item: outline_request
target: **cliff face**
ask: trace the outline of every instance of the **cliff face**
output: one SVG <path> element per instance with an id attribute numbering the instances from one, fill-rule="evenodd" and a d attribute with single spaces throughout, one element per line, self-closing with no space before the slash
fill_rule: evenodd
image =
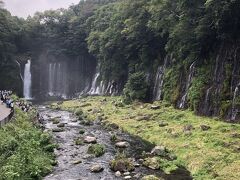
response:
<path id="1" fill-rule="evenodd" d="M 240 109 L 240 99 L 239 95 L 240 77 L 240 49 L 237 43 L 222 43 L 216 53 L 212 55 L 212 59 L 202 60 L 194 60 L 191 62 L 177 62 L 171 57 L 167 56 L 163 65 L 160 65 L 155 72 L 151 82 L 153 88 L 152 91 L 152 100 L 165 100 L 173 104 L 177 108 L 181 109 L 190 108 L 200 115 L 211 116 L 219 116 L 230 121 L 238 121 L 240 117 L 239 113 Z"/>

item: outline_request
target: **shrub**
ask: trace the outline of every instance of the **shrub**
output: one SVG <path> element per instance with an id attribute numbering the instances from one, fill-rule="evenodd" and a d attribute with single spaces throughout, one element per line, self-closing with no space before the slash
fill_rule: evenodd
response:
<path id="1" fill-rule="evenodd" d="M 144 73 L 142 72 L 137 72 L 132 74 L 131 74 L 125 86 L 124 90 L 124 94 L 123 99 L 125 103 L 129 103 L 135 100 L 139 100 L 143 101 L 146 100 L 147 93 L 148 87 L 148 85 L 146 81 L 146 77 Z"/>
<path id="2" fill-rule="evenodd" d="M 89 145 L 88 152 L 89 154 L 93 154 L 96 156 L 94 157 L 99 157 L 103 155 L 105 152 L 105 146 L 101 144 L 94 144 L 90 146 Z"/>

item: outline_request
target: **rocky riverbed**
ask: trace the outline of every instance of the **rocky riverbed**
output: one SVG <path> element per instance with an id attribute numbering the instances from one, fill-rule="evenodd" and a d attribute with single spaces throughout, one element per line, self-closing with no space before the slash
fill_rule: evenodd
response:
<path id="1" fill-rule="evenodd" d="M 103 127 L 99 121 L 87 124 L 82 123 L 74 114 L 66 111 L 48 109 L 44 106 L 38 106 L 40 115 L 43 119 L 43 123 L 45 130 L 53 133 L 54 139 L 58 146 L 55 151 L 57 162 L 57 164 L 52 173 L 44 178 L 47 180 L 92 180 L 133 179 L 141 179 L 147 176 L 152 175 L 159 179 L 191 179 L 189 172 L 183 169 L 179 169 L 170 174 L 166 174 L 160 170 L 153 170 L 154 168 L 148 168 L 142 165 L 144 160 L 141 158 L 142 152 L 151 152 L 151 149 L 155 146 L 143 141 L 137 137 L 133 137 L 116 129 L 107 129 Z M 99 156 L 93 153 L 89 152 L 89 147 L 94 144 L 97 144 L 104 147 L 104 152 L 99 154 Z M 116 159 L 116 155 L 118 160 L 119 156 L 125 159 L 119 163 L 112 160 Z"/>

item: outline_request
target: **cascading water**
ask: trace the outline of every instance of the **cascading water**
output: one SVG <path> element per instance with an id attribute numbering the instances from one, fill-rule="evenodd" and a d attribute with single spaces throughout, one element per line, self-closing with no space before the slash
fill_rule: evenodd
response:
<path id="1" fill-rule="evenodd" d="M 232 103 L 231 116 L 231 121 L 235 121 L 238 113 L 239 111 L 237 107 L 236 109 L 236 101 L 239 94 L 239 88 L 240 84 L 238 84 L 235 89 L 234 92 Z"/>
<path id="2" fill-rule="evenodd" d="M 196 62 L 195 61 L 191 64 L 188 77 L 184 93 L 181 99 L 179 106 L 179 108 L 183 109 L 184 107 L 185 109 L 187 97 L 189 89 L 190 88 L 193 76 L 194 75 L 195 67 Z"/>
<path id="3" fill-rule="evenodd" d="M 164 79 L 164 75 L 166 68 L 168 60 L 168 59 L 167 55 L 164 61 L 164 65 L 162 66 L 160 66 L 158 67 L 155 79 L 154 87 L 153 92 L 153 99 L 156 100 L 161 100 L 162 90 Z"/>
<path id="4" fill-rule="evenodd" d="M 29 59 L 28 61 L 25 65 L 24 72 L 24 87 L 23 91 L 24 93 L 24 97 L 25 99 L 29 99 L 33 98 L 31 96 L 31 86 L 32 82 L 30 81 L 32 80 L 31 77 L 31 62 Z"/>
<path id="5" fill-rule="evenodd" d="M 56 96 L 64 98 L 67 98 L 68 85 L 67 82 L 67 74 L 66 67 L 64 64 L 60 63 L 50 63 L 48 68 L 48 92 L 49 96 Z"/>
<path id="6" fill-rule="evenodd" d="M 97 86 L 97 81 L 100 75 L 100 74 L 101 73 L 97 72 L 94 77 L 92 83 L 91 88 L 89 92 L 90 95 L 96 95 L 100 94 L 100 88 L 101 87 Z"/>

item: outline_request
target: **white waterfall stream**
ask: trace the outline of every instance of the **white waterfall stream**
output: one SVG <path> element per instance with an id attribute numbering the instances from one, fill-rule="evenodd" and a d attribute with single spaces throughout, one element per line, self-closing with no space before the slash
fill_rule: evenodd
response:
<path id="1" fill-rule="evenodd" d="M 239 85 L 237 85 L 234 91 L 234 93 L 232 103 L 231 115 L 231 119 L 232 121 L 236 120 L 237 115 L 239 111 L 236 107 L 236 102 L 239 92 L 239 87 L 240 83 Z"/>
<path id="2" fill-rule="evenodd" d="M 31 73 L 31 62 L 29 59 L 28 61 L 25 65 L 24 72 L 24 88 L 23 90 L 24 94 L 24 98 L 26 99 L 30 99 L 32 98 L 31 93 L 31 86 L 32 82 Z"/>
<path id="3" fill-rule="evenodd" d="M 189 71 L 188 79 L 187 80 L 185 90 L 180 102 L 179 107 L 180 108 L 182 109 L 185 108 L 186 104 L 187 97 L 189 89 L 191 85 L 192 79 L 194 74 L 195 68 L 195 62 L 196 64 L 195 60 L 191 65 Z"/>

